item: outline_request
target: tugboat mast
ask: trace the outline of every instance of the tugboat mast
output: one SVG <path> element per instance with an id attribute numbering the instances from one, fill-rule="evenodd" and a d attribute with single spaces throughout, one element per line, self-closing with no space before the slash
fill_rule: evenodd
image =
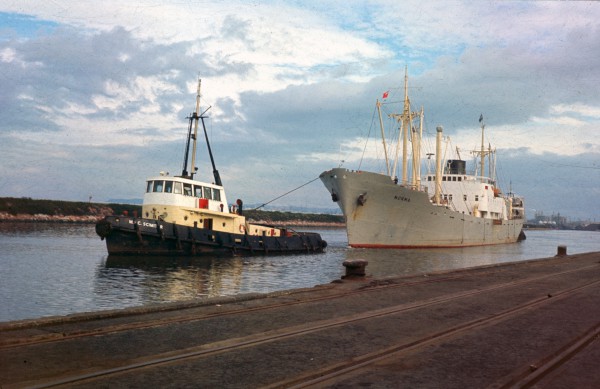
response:
<path id="1" fill-rule="evenodd" d="M 222 186 L 222 183 L 219 172 L 216 168 L 213 156 L 212 151 L 208 137 L 204 119 L 205 118 L 204 113 L 210 109 L 210 107 L 200 115 L 201 120 L 202 118 L 202 123 L 209 155 L 213 169 L 213 175 L 215 180 L 215 184 L 221 186 Z"/>
<path id="2" fill-rule="evenodd" d="M 205 116 L 203 115 L 212 107 L 208 107 L 203 113 L 199 114 L 200 110 L 201 88 L 201 79 L 198 79 L 197 95 L 196 102 L 196 110 L 188 119 L 190 120 L 187 139 L 182 173 L 181 177 L 192 179 L 197 171 L 196 165 L 197 136 L 199 119 L 201 118 L 207 146 L 213 170 L 213 174 L 216 185 L 222 186 L 222 182 L 218 171 L 216 168 L 204 120 Z M 190 144 L 190 140 L 193 140 L 192 153 L 191 172 L 188 174 L 187 168 Z M 194 130 L 192 135 L 192 124 L 194 124 Z"/>
<path id="3" fill-rule="evenodd" d="M 194 113 L 186 119 L 189 119 L 188 133 L 184 155 L 183 167 L 181 177 L 186 178 L 192 179 L 196 171 L 195 162 L 197 144 L 196 139 L 197 141 L 198 118 L 199 118 L 198 114 L 199 110 L 200 100 L 201 79 L 198 79 L 197 95 L 196 104 L 196 109 Z M 187 170 L 190 145 L 190 140 L 193 140 L 193 149 L 192 154 L 191 173 Z M 192 126 L 194 123 L 194 131 L 192 134 Z"/>
<path id="4" fill-rule="evenodd" d="M 191 168 L 192 170 L 190 175 L 192 180 L 197 170 L 195 164 L 197 144 L 198 120 L 198 113 L 200 108 L 201 88 L 201 80 L 199 77 L 198 82 L 196 101 L 196 109 L 193 115 L 192 114 L 192 119 L 195 120 L 194 128 L 193 141 L 192 159 Z"/>

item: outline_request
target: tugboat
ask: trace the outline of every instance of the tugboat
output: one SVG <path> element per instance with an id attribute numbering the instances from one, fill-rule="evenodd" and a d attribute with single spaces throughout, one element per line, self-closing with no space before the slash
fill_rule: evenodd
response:
<path id="1" fill-rule="evenodd" d="M 163 172 L 146 180 L 146 191 L 143 198 L 142 217 L 123 215 L 107 216 L 96 224 L 95 231 L 106 244 L 109 255 L 148 255 L 171 256 L 233 255 L 256 255 L 300 253 L 322 253 L 327 245 L 318 233 L 300 232 L 287 228 L 249 222 L 243 214 L 243 202 L 238 199 L 235 205 L 229 206 L 221 179 L 215 164 L 205 125 L 204 116 L 210 107 L 200 114 L 201 80 L 198 80 L 196 111 L 190 116 L 182 172 L 180 176 L 171 176 L 167 173 Z M 213 170 L 214 183 L 201 182 L 193 178 L 198 170 L 195 166 L 196 144 L 199 123 L 201 121 Z M 190 143 L 192 147 L 191 173 L 188 169 L 188 157 L 190 153 Z"/>

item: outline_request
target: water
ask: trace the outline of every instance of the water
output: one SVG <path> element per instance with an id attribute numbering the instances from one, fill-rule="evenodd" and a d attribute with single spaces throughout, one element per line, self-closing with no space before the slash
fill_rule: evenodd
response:
<path id="1" fill-rule="evenodd" d="M 258 257 L 163 259 L 140 258 L 114 258 L 107 255 L 105 243 L 96 236 L 93 224 L 62 224 L 0 223 L 0 322 L 100 310 L 113 309 L 165 302 L 181 301 L 201 297 L 223 296 L 255 292 L 269 292 L 325 284 L 340 278 L 345 272 L 342 262 L 347 259 L 368 259 L 367 273 L 377 277 L 426 273 L 435 271 L 554 256 L 558 245 L 567 245 L 569 254 L 600 251 L 600 233 L 580 231 L 527 231 L 527 241 L 516 244 L 457 249 L 418 250 L 382 250 L 348 249 L 344 229 L 329 229 L 317 230 L 329 244 L 326 254 Z"/>

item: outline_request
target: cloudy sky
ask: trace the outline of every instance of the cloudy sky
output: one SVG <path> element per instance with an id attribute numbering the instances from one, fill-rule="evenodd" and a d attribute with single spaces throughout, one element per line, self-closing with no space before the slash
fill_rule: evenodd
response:
<path id="1" fill-rule="evenodd" d="M 259 1 L 136 1 L 106 0 L 102 2 L 3 0 L 0 4 L 0 195 L 78 201 L 141 198 L 146 178 L 162 170 L 180 174 L 188 115 L 194 110 L 197 78 L 202 78 L 202 107 L 211 107 L 207 124 L 215 158 L 231 203 L 241 197 L 246 204 L 261 204 L 314 179 L 324 170 L 339 166 L 380 170 L 381 145 L 373 119 L 375 101 L 389 90 L 388 103 L 401 100 L 405 66 L 409 73 L 409 91 L 415 111 L 424 105 L 426 136 L 434 136 L 436 125 L 443 125 L 452 150 L 459 146 L 464 160 L 473 158 L 468 152 L 480 144 L 479 115 L 484 114 L 488 141 L 498 150 L 498 177 L 505 192 L 510 188 L 526 198 L 528 215 L 560 213 L 573 219 L 600 220 L 600 12 L 599 2 L 537 2 Z M 334 208 L 327 191 L 318 180 L 270 204 L 280 207 Z M 204 145 L 199 145 L 199 178 L 211 181 L 211 169 Z M 394 105 L 387 104 L 383 112 L 391 113 Z"/>

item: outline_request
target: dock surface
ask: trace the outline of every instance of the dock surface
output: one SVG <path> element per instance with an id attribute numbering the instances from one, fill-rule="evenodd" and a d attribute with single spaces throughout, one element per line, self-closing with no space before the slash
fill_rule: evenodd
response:
<path id="1" fill-rule="evenodd" d="M 255 294 L 34 320 L 0 323 L 0 388 L 46 387 L 92 388 L 146 388 L 150 387 L 237 388 L 371 387 L 376 388 L 501 388 L 524 387 L 557 388 L 599 388 L 600 381 L 600 252 L 596 252 L 406 277 L 345 279 L 312 288 L 265 294 Z"/>

